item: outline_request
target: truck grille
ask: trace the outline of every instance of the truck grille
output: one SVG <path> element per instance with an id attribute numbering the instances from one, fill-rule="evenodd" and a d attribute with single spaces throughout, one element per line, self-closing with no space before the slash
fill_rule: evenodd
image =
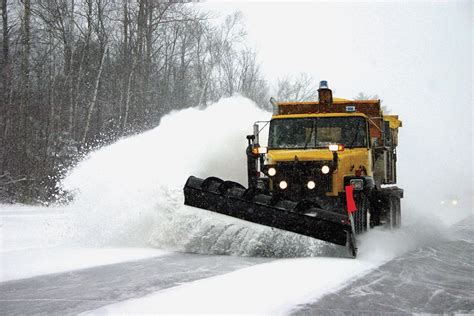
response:
<path id="1" fill-rule="evenodd" d="M 275 193 L 277 194 L 293 200 L 299 200 L 313 196 L 320 195 L 332 191 L 332 170 L 327 174 L 323 174 L 321 171 L 321 167 L 325 165 L 332 166 L 331 161 L 292 161 L 290 162 L 279 162 L 276 166 L 277 173 L 273 178 L 273 188 Z M 308 181 L 314 181 L 317 186 L 311 190 L 307 188 Z M 288 187 L 285 189 L 280 189 L 279 184 L 283 180 L 288 183 Z"/>

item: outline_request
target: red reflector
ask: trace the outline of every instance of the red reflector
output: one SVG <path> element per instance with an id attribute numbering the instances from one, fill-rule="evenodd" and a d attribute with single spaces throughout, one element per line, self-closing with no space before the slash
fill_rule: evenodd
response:
<path id="1" fill-rule="evenodd" d="M 357 210 L 353 196 L 353 186 L 349 185 L 347 186 L 346 187 L 345 185 L 347 210 L 349 214 L 353 213 L 353 212 L 357 211 Z"/>

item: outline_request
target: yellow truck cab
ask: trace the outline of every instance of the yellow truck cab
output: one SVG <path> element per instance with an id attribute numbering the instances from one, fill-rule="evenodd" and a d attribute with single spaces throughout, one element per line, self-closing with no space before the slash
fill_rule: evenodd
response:
<path id="1" fill-rule="evenodd" d="M 253 136 L 252 153 L 260 155 L 260 162 L 255 160 L 249 164 L 249 186 L 256 186 L 276 196 L 291 200 L 311 200 L 334 211 L 345 212 L 347 204 L 346 187 L 351 185 L 357 209 L 363 209 L 359 214 L 361 219 L 356 218 L 356 231 L 366 231 L 368 222 L 367 214 L 372 215 L 370 225 L 375 226 L 381 223 L 381 215 L 373 206 L 380 204 L 386 190 L 382 190 L 382 185 L 394 184 L 396 180 L 396 149 L 398 142 L 398 132 L 401 122 L 396 115 L 384 115 L 381 109 L 380 100 L 350 100 L 333 97 L 326 81 L 322 81 L 318 90 L 319 100 L 310 102 L 277 102 L 273 100 L 274 113 L 269 123 L 268 147 L 264 149 L 260 148 L 258 142 L 258 135 Z M 397 188 L 394 194 L 400 198 L 403 191 Z M 261 174 L 255 173 L 254 169 L 261 170 Z M 398 225 L 396 217 L 392 222 Z M 253 128 L 258 131 L 258 127 Z"/>
<path id="2" fill-rule="evenodd" d="M 271 189 L 303 196 L 310 195 L 314 192 L 323 193 L 328 196 L 335 196 L 344 191 L 344 176 L 354 175 L 374 177 L 372 167 L 373 163 L 369 137 L 369 122 L 365 114 L 359 113 L 324 113 L 314 114 L 274 115 L 270 123 L 270 132 L 266 166 L 264 170 L 271 168 L 275 170 L 270 182 Z M 295 161 L 301 163 L 301 172 L 295 172 Z M 286 164 L 291 164 L 291 170 L 285 168 Z M 328 147 L 333 145 L 333 151 Z"/>

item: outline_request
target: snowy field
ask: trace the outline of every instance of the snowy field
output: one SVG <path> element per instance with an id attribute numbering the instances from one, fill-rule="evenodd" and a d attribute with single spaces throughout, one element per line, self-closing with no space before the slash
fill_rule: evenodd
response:
<path id="1" fill-rule="evenodd" d="M 302 308 L 317 309 L 318 300 L 365 280 L 384 267 L 404 256 L 451 240 L 462 242 L 453 232 L 452 225 L 472 216 L 471 201 L 461 200 L 457 207 L 442 205 L 434 198 L 422 199 L 426 192 L 408 192 L 403 202 L 403 227 L 395 232 L 378 228 L 360 237 L 358 259 L 346 259 L 346 249 L 301 236 L 248 223 L 183 205 L 182 187 L 189 175 L 204 177 L 210 175 L 245 183 L 245 136 L 254 120 L 268 118 L 269 114 L 260 110 L 247 99 L 236 97 L 221 101 L 204 110 L 188 109 L 165 116 L 157 128 L 97 150 L 72 170 L 63 183 L 63 188 L 74 194 L 74 202 L 63 207 L 37 207 L 0 205 L 0 309 L 8 314 L 34 314 L 39 313 L 66 314 L 207 313 L 237 313 L 288 314 Z M 454 311 L 474 311 L 472 299 Z M 451 257 L 470 249 L 468 245 L 463 248 L 452 247 Z M 469 279 L 464 294 L 472 297 L 473 289 Z M 426 257 L 426 267 L 440 258 Z M 465 268 L 468 276 L 474 274 L 471 264 Z M 230 116 L 234 117 L 232 124 L 219 118 Z M 183 126 L 191 132 L 183 134 Z"/>

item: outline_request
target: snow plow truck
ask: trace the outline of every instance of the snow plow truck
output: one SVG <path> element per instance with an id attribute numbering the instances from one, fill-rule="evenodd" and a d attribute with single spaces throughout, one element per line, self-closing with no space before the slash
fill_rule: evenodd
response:
<path id="1" fill-rule="evenodd" d="M 184 187 L 185 204 L 259 224 L 292 232 L 347 247 L 350 255 L 355 258 L 357 254 L 357 236 L 376 226 L 384 225 L 390 228 L 398 228 L 401 223 L 400 201 L 403 196 L 403 190 L 395 186 L 397 177 L 396 166 L 397 159 L 398 131 L 402 124 L 397 115 L 387 115 L 382 112 L 380 100 L 352 100 L 333 98 L 326 81 L 321 81 L 318 91 L 318 101 L 308 102 L 278 102 L 272 98 L 274 113 L 269 122 L 256 122 L 253 127 L 253 134 L 247 136 L 248 144 L 246 149 L 248 178 L 248 189 L 238 183 L 213 177 L 202 179 L 190 175 Z M 260 146 L 259 139 L 263 126 L 269 126 L 267 147 Z"/>

